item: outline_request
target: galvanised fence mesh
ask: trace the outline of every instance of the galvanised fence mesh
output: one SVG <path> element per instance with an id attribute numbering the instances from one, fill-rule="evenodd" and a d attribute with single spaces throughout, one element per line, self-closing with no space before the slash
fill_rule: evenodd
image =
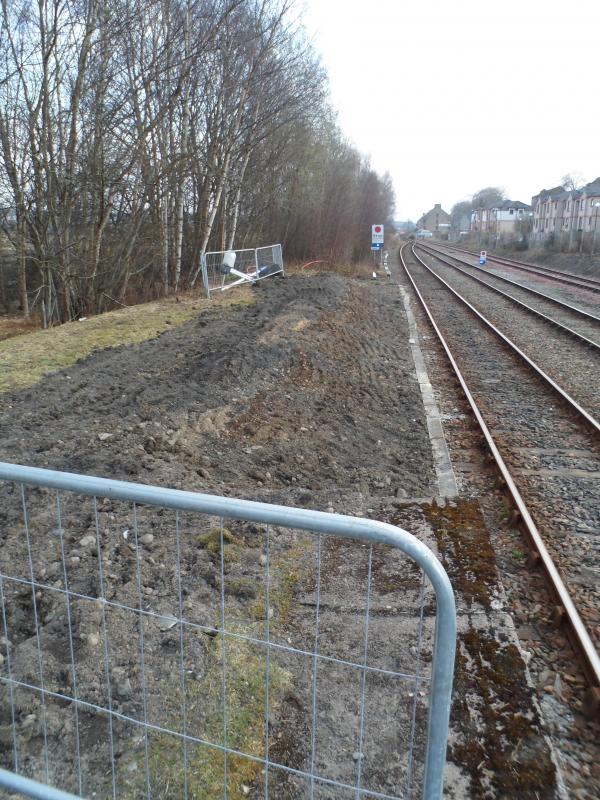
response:
<path id="1" fill-rule="evenodd" d="M 441 798 L 456 634 L 454 599 L 448 578 L 432 552 L 412 535 L 394 526 L 369 520 L 10 465 L 0 463 L 0 595 L 2 635 L 0 689 L 1 785 L 34 797 L 52 797 L 50 786 L 83 797 L 110 798 Z"/>
<path id="2" fill-rule="evenodd" d="M 284 273 L 282 250 L 280 243 L 253 249 L 218 251 L 203 253 L 201 259 L 201 264 L 204 287 L 208 297 L 213 292 L 226 290 L 242 284 L 253 283 L 270 276 Z"/>

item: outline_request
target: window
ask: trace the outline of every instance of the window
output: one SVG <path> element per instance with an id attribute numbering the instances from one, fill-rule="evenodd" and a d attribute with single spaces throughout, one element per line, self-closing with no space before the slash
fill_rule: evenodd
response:
<path id="1" fill-rule="evenodd" d="M 510 209 L 509 212 L 510 215 L 514 215 L 514 209 Z"/>

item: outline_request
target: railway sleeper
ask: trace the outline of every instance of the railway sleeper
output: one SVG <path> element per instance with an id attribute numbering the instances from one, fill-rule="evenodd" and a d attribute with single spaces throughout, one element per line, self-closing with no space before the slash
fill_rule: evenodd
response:
<path id="1" fill-rule="evenodd" d="M 588 687 L 584 693 L 582 701 L 582 710 L 584 715 L 589 719 L 598 719 L 600 716 L 600 687 L 598 686 Z"/>

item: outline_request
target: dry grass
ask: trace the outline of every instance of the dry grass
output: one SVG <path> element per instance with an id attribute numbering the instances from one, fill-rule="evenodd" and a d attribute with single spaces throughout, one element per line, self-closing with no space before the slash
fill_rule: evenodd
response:
<path id="1" fill-rule="evenodd" d="M 0 342 L 0 393 L 25 388 L 33 385 L 46 375 L 72 366 L 75 362 L 97 350 L 142 342 L 153 338 L 215 307 L 228 308 L 255 302 L 251 290 L 240 286 L 236 291 L 213 295 L 211 300 L 190 295 L 166 299 L 109 312 L 86 320 L 67 323 L 59 327 L 13 336 Z"/>
<path id="2" fill-rule="evenodd" d="M 0 317 L 0 341 L 16 336 L 19 336 L 37 329 L 41 327 L 38 316 L 33 315 L 27 318 L 20 316 L 12 316 L 8 315 Z"/>
<path id="3" fill-rule="evenodd" d="M 336 274 L 344 277 L 364 279 L 371 278 L 373 267 L 372 261 L 366 260 L 357 263 L 348 261 L 335 263 L 325 260 L 319 260 L 315 261 L 310 261 L 305 264 L 295 263 L 286 266 L 286 274 L 301 277 L 313 276 L 320 274 Z M 383 270 L 380 275 L 384 275 Z"/>

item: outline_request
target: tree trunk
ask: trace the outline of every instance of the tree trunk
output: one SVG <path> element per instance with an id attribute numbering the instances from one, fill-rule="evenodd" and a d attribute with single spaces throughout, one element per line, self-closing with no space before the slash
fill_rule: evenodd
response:
<path id="1" fill-rule="evenodd" d="M 221 227 L 221 238 L 220 247 L 223 252 L 226 248 L 227 225 L 228 203 L 228 190 L 227 185 L 225 185 L 223 193 L 222 214 L 221 218 L 222 222 Z"/>
<path id="2" fill-rule="evenodd" d="M 168 294 L 169 290 L 169 252 L 168 211 L 168 193 L 165 189 L 165 195 L 162 199 L 161 215 L 162 241 L 162 261 L 163 283 L 165 294 Z"/>
<path id="3" fill-rule="evenodd" d="M 18 285 L 20 309 L 24 317 L 29 317 L 29 305 L 27 291 L 27 280 L 26 269 L 27 265 L 26 244 L 26 240 L 24 227 L 24 221 L 20 213 L 17 223 L 18 227 Z"/>
<path id="4" fill-rule="evenodd" d="M 215 195 L 213 206 L 210 210 L 201 242 L 200 253 L 202 254 L 206 252 L 206 248 L 213 228 L 214 222 L 221 199 L 224 186 L 228 176 L 230 161 L 230 153 L 228 153 L 225 160 L 218 184 L 217 191 Z M 194 287 L 198 276 L 200 272 L 200 266 L 198 266 L 191 283 L 191 287 Z"/>

